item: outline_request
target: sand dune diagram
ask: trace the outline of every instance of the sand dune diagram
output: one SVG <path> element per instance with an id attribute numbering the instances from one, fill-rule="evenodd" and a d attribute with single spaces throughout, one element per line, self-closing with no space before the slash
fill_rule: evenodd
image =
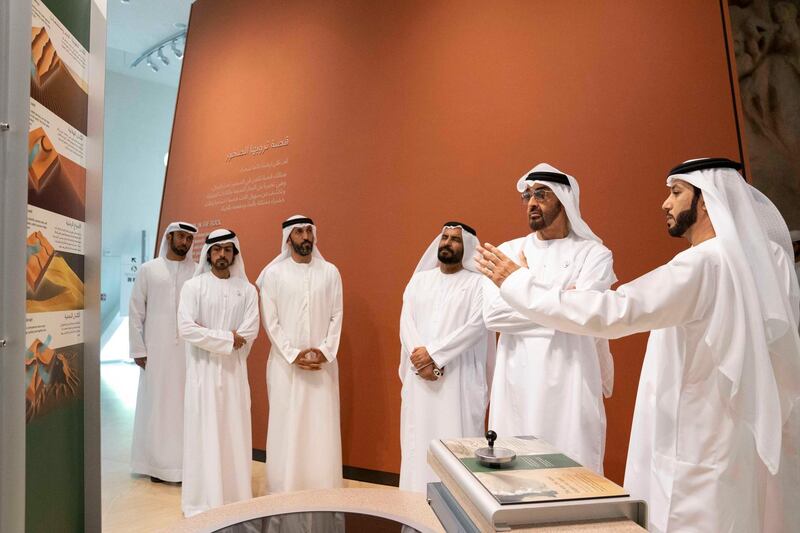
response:
<path id="1" fill-rule="evenodd" d="M 49 241 L 41 232 L 37 231 L 27 237 L 26 294 L 26 313 L 79 310 L 84 308 L 83 256 L 71 253 L 55 251 Z"/>
<path id="2" fill-rule="evenodd" d="M 31 96 L 65 121 L 86 135 L 87 131 L 88 101 L 88 90 L 80 79 L 61 59 L 46 29 L 42 27 L 33 27 L 31 39 Z"/>
<path id="3" fill-rule="evenodd" d="M 80 397 L 82 393 L 81 381 L 82 355 L 82 344 L 58 348 L 49 347 L 52 337 L 48 335 L 45 341 L 36 338 L 26 352 L 25 362 L 26 376 L 26 419 L 29 421 L 38 416 L 45 414 L 64 401 Z"/>
<path id="4" fill-rule="evenodd" d="M 85 194 L 86 170 L 78 164 L 57 152 L 44 129 L 40 127 L 29 132 L 28 147 L 28 198 L 31 205 L 81 221 L 85 221 Z"/>

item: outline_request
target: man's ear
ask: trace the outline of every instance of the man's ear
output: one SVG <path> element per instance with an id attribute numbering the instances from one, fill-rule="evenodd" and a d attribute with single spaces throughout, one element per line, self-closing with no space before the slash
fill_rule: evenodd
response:
<path id="1" fill-rule="evenodd" d="M 705 203 L 703 195 L 701 194 L 699 199 L 698 202 L 698 207 L 704 211 L 705 212 L 707 212 L 707 208 Z"/>

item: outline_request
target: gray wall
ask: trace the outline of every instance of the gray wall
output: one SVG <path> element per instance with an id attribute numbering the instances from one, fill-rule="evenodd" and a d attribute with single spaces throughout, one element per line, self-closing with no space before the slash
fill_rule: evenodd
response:
<path id="1" fill-rule="evenodd" d="M 100 362 L 101 312 L 100 308 L 101 244 L 101 214 L 103 210 L 102 200 L 104 184 L 103 168 L 104 146 L 104 129 L 105 49 L 107 22 L 107 0 L 92 0 L 91 12 L 89 72 L 89 100 L 87 140 L 86 217 L 84 341 L 84 532 L 89 533 L 100 533 L 102 529 L 101 478 Z"/>
<path id="2" fill-rule="evenodd" d="M 0 531 L 23 531 L 25 514 L 25 371 L 23 362 L 25 351 L 25 254 L 27 187 L 27 142 L 28 132 L 31 4 L 29 0 L 0 1 L 0 121 L 10 124 L 9 131 L 0 131 L 0 339 L 6 340 L 5 347 L 0 341 L 0 473 Z"/>
<path id="3" fill-rule="evenodd" d="M 102 325 L 104 330 L 113 320 L 122 305 L 127 307 L 127 302 L 120 302 L 120 285 L 121 257 L 131 255 L 139 257 L 141 253 L 141 233 L 144 229 L 148 236 L 146 251 L 149 259 L 154 248 L 165 172 L 164 156 L 169 147 L 177 91 L 176 87 L 154 83 L 113 71 L 107 71 L 105 89 L 105 145 L 102 224 L 102 291 L 108 297 L 102 304 Z"/>

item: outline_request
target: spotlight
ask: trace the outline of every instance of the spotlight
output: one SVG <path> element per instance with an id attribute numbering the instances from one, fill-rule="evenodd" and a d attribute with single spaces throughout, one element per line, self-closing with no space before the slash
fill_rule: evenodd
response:
<path id="1" fill-rule="evenodd" d="M 157 66 L 153 63 L 151 56 L 148 56 L 146 62 L 147 66 L 154 72 L 158 72 L 159 70 Z"/>
<path id="2" fill-rule="evenodd" d="M 157 52 L 157 54 L 162 63 L 166 66 L 170 65 L 169 64 L 169 59 L 165 56 L 163 52 L 163 48 L 159 48 Z"/>
<path id="3" fill-rule="evenodd" d="M 177 39 L 171 42 L 171 48 L 175 56 L 178 60 L 182 60 L 184 53 L 184 52 L 180 50 L 177 46 Z"/>
<path id="4" fill-rule="evenodd" d="M 146 63 L 149 68 L 154 72 L 158 72 L 160 68 L 169 67 L 171 59 L 165 50 L 171 50 L 177 60 L 180 62 L 185 54 L 186 44 L 186 30 L 184 29 L 171 35 L 156 43 L 148 49 L 143 52 L 129 65 L 133 69 L 141 63 Z"/>

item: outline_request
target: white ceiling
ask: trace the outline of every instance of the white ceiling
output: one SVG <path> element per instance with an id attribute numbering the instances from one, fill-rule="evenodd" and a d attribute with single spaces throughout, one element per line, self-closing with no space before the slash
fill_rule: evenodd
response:
<path id="1" fill-rule="evenodd" d="M 193 0 L 130 0 L 126 3 L 119 0 L 108 0 L 107 51 L 107 69 L 153 82 L 174 86 L 178 85 L 181 63 L 167 46 L 164 53 L 171 64 L 165 65 L 154 56 L 154 61 L 160 70 L 154 73 L 143 60 L 136 68 L 129 67 L 145 50 L 181 30 L 180 24 L 188 24 L 190 8 Z"/>

